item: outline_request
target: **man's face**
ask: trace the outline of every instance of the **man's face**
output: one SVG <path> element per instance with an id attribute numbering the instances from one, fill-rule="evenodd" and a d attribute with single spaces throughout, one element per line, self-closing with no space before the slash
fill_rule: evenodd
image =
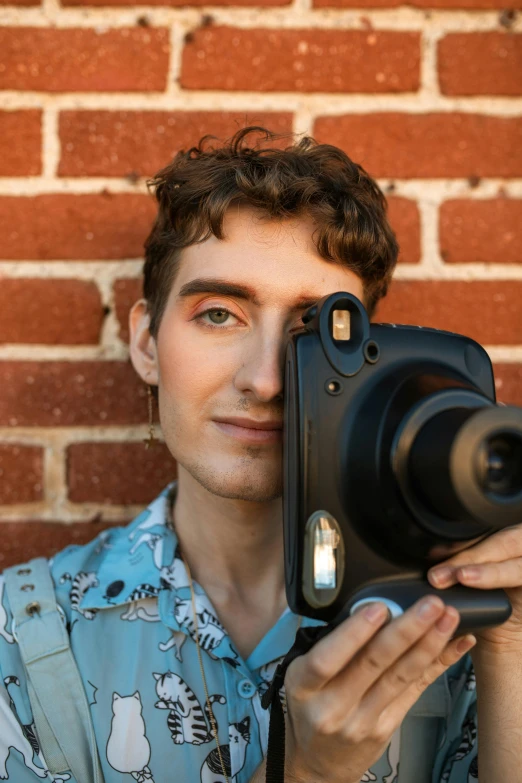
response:
<path id="1" fill-rule="evenodd" d="M 314 226 L 310 219 L 270 220 L 254 210 L 242 207 L 230 210 L 224 219 L 225 241 L 213 237 L 183 250 L 179 268 L 160 326 L 156 343 L 161 427 L 168 447 L 178 462 L 205 488 L 218 496 L 261 502 L 275 499 L 282 494 L 283 369 L 285 345 L 290 334 L 302 325 L 301 317 L 305 309 L 325 295 L 344 289 L 363 300 L 362 281 L 353 272 L 319 257 L 312 240 Z"/>

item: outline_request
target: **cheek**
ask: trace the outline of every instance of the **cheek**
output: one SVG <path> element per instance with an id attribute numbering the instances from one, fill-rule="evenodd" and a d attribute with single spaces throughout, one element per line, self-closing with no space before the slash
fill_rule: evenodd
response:
<path id="1" fill-rule="evenodd" d="M 158 358 L 162 391 L 166 398 L 176 402 L 178 409 L 203 405 L 214 393 L 232 383 L 236 367 L 234 352 L 218 350 L 217 346 L 209 344 L 210 341 L 188 339 L 189 335 L 180 330 L 179 339 L 158 341 Z"/>

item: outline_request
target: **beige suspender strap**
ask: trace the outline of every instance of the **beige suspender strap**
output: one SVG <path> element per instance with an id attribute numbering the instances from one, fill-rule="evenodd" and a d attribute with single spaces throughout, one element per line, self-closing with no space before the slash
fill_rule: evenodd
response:
<path id="1" fill-rule="evenodd" d="M 42 745 L 42 752 L 51 771 L 71 770 L 78 783 L 104 783 L 102 775 L 88 702 L 80 675 L 70 647 L 68 634 L 57 606 L 54 588 L 47 561 L 42 557 L 5 570 L 6 592 L 14 620 L 13 633 L 18 644 L 29 682 L 28 689 L 39 739 Z"/>

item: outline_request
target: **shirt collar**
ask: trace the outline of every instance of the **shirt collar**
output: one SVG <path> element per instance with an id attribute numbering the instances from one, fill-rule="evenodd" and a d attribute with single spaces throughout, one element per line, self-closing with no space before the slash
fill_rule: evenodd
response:
<path id="1" fill-rule="evenodd" d="M 177 537 L 174 531 L 167 523 L 167 502 L 170 491 L 175 490 L 176 481 L 166 487 L 128 526 L 105 531 L 90 545 L 100 557 L 96 571 L 96 583 L 83 593 L 79 603 L 79 609 L 102 609 L 131 603 L 140 597 L 155 596 L 162 590 L 168 588 L 175 591 L 181 586 L 188 586 L 187 574 L 179 552 Z"/>
<path id="2" fill-rule="evenodd" d="M 85 576 L 95 576 L 90 587 L 83 594 L 79 602 L 80 612 L 129 605 L 125 619 L 136 619 L 140 616 L 135 603 L 136 612 L 131 612 L 133 603 L 149 597 L 157 597 L 159 617 L 172 631 L 172 639 L 179 653 L 184 637 L 190 635 L 195 641 L 195 628 L 189 577 L 181 555 L 176 534 L 168 522 L 169 495 L 176 490 L 177 482 L 172 482 L 126 527 L 105 531 L 89 546 L 92 550 L 86 557 L 85 564 L 93 553 L 100 558 L 95 572 Z M 221 658 L 236 668 L 242 668 L 243 664 L 207 595 L 197 582 L 193 581 L 200 639 L 204 637 L 208 646 L 207 653 L 214 658 Z M 273 659 L 286 654 L 295 639 L 297 618 L 288 607 L 248 659 L 248 667 L 254 669 Z M 322 621 L 302 617 L 302 626 L 324 625 Z"/>

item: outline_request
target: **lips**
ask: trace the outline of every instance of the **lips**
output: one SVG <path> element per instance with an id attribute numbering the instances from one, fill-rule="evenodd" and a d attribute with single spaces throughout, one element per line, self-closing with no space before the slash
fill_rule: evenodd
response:
<path id="1" fill-rule="evenodd" d="M 282 422 L 278 420 L 259 421 L 238 417 L 231 417 L 233 418 L 219 419 L 214 420 L 220 423 L 229 424 L 247 429 L 262 430 L 282 430 L 283 426 Z"/>
<path id="2" fill-rule="evenodd" d="M 223 434 L 243 443 L 262 445 L 278 444 L 282 442 L 282 434 L 283 426 L 281 420 L 274 420 L 260 421 L 237 417 L 224 419 L 217 419 L 213 422 L 216 428 Z"/>

